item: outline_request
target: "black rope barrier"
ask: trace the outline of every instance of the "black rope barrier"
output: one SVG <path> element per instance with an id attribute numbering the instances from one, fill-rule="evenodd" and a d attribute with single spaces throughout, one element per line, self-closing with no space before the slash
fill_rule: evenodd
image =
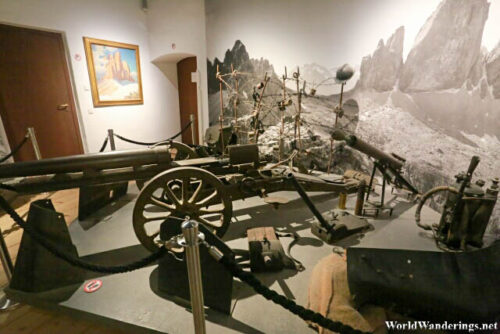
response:
<path id="1" fill-rule="evenodd" d="M 254 290 L 265 298 L 277 304 L 306 321 L 314 322 L 324 328 L 343 334 L 367 334 L 369 333 L 355 329 L 348 325 L 327 318 L 319 313 L 297 304 L 293 301 L 262 284 L 252 273 L 244 271 L 235 261 L 234 259 L 228 256 L 224 256 L 219 260 L 233 276 L 238 278 L 243 282 L 251 286 Z M 113 274 L 128 272 L 142 268 L 158 260 L 168 252 L 165 247 L 160 247 L 158 251 L 136 261 L 124 265 L 116 266 L 106 266 L 97 264 L 89 263 L 78 258 L 70 255 L 60 249 L 50 241 L 36 231 L 34 227 L 26 223 L 17 213 L 4 198 L 0 194 L 0 207 L 35 241 L 55 256 L 75 266 L 96 272 Z"/>
<path id="2" fill-rule="evenodd" d="M 150 146 L 155 145 L 163 141 L 155 142 L 142 142 L 130 139 L 119 135 L 115 133 L 114 132 L 114 136 L 122 140 L 123 141 L 133 144 L 145 146 Z"/>
<path id="3" fill-rule="evenodd" d="M 252 273 L 245 271 L 231 258 L 227 256 L 223 256 L 220 261 L 231 273 L 235 277 L 251 286 L 254 290 L 265 298 L 272 301 L 298 316 L 303 320 L 313 322 L 332 331 L 344 334 L 369 334 L 366 332 L 360 331 L 338 321 L 331 320 L 316 312 L 299 305 L 293 301 L 262 284 Z"/>
<path id="4" fill-rule="evenodd" d="M 9 153 L 5 156 L 1 158 L 0 159 L 0 163 L 2 163 L 9 159 L 11 157 L 19 151 L 23 145 L 27 142 L 28 138 L 27 134 L 20 143 Z"/>
<path id="5" fill-rule="evenodd" d="M 34 227 L 24 221 L 3 197 L 0 194 L 0 206 L 5 212 L 9 214 L 12 219 L 34 240 L 55 256 L 75 266 L 96 272 L 113 274 L 133 271 L 144 267 L 158 260 L 167 253 L 166 249 L 162 247 L 156 252 L 149 255 L 143 258 L 124 265 L 114 266 L 108 266 L 90 263 L 70 255 L 63 251 L 36 231 Z"/>
<path id="6" fill-rule="evenodd" d="M 109 137 L 107 135 L 106 137 L 99 151 L 99 152 L 103 152 L 106 148 L 108 144 Z"/>
<path id="7" fill-rule="evenodd" d="M 162 140 L 155 142 L 143 142 L 130 139 L 122 136 L 118 134 L 114 133 L 114 136 L 126 142 L 138 145 L 149 146 L 156 145 L 158 144 L 167 142 L 176 138 L 181 135 L 191 126 L 192 122 L 193 121 L 191 121 L 187 123 L 185 127 L 181 129 L 178 133 L 164 140 Z"/>

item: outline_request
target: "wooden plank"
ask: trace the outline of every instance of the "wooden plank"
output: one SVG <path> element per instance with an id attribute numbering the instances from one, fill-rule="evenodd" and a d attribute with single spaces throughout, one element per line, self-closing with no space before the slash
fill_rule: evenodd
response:
<path id="1" fill-rule="evenodd" d="M 68 329 L 71 329 L 71 333 L 80 333 L 88 329 L 92 324 L 81 321 L 77 321 L 67 316 L 59 317 L 48 311 L 38 309 L 25 305 L 10 311 L 0 313 L 0 333 L 68 333 Z M 76 219 L 78 210 L 78 189 L 71 189 L 48 194 L 39 194 L 31 197 L 29 201 L 23 201 L 16 209 L 17 213 L 26 218 L 31 202 L 40 199 L 50 198 L 53 202 L 56 210 L 64 214 L 68 225 Z M 16 259 L 22 235 L 22 230 L 15 230 L 4 236 L 11 257 L 14 263 Z M 13 226 L 13 222 L 10 216 L 3 214 L 0 218 L 0 226 L 3 231 L 7 231 Z M 0 286 L 5 286 L 8 282 L 2 266 L 0 262 Z"/>
<path id="2" fill-rule="evenodd" d="M 0 313 L 0 329 L 1 329 L 6 326 L 18 319 L 24 316 L 33 309 L 31 308 L 33 307 L 26 305 L 22 305 L 14 309 Z"/>
<path id="3" fill-rule="evenodd" d="M 59 315 L 53 312 L 36 308 L 27 305 L 23 305 L 13 310 L 0 313 L 0 333 L 5 334 L 32 333 L 37 333 L 64 334 L 68 333 L 75 334 L 121 334 L 127 332 L 113 328 L 77 319 L 64 315 Z M 78 215 L 78 189 L 68 189 L 49 194 L 39 194 L 32 197 L 30 201 L 21 204 L 16 210 L 21 215 L 27 215 L 31 201 L 41 199 L 50 198 L 54 205 L 55 209 L 63 214 L 68 225 L 75 221 Z M 16 230 L 5 236 L 5 240 L 8 246 L 9 252 L 14 263 L 17 255 L 22 235 L 22 230 Z M 0 219 L 0 226 L 4 232 L 12 226 L 13 222 L 9 216 L 4 214 Z M 7 279 L 0 262 L 0 286 L 7 285 Z"/>
<path id="4" fill-rule="evenodd" d="M 80 320 L 75 319 L 68 316 L 55 316 L 41 326 L 32 331 L 33 333 L 40 334 L 65 334 L 71 332 L 71 334 L 81 334 L 90 327 L 91 327 L 91 323 Z"/>
<path id="5" fill-rule="evenodd" d="M 278 240 L 275 231 L 273 227 L 261 227 L 257 228 L 247 229 L 247 237 L 249 242 L 256 241 L 263 241 L 264 239 L 271 240 Z"/>
<path id="6" fill-rule="evenodd" d="M 8 324 L 7 326 L 0 328 L 0 332 L 3 334 L 8 334 L 31 333 L 37 333 L 37 329 L 45 323 L 49 321 L 54 315 L 46 311 L 38 310 L 40 309 L 31 308 L 29 312 Z"/>

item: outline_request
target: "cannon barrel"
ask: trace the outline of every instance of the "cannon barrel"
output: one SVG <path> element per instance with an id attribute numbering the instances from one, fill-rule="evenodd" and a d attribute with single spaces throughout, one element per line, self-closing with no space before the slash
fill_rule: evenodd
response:
<path id="1" fill-rule="evenodd" d="M 171 158 L 168 146 L 160 146 L 152 148 L 136 150 L 118 151 L 77 155 L 45 159 L 37 161 L 18 162 L 0 165 L 0 178 L 6 178 L 32 176 L 52 174 L 81 172 L 87 170 L 97 170 L 112 169 L 128 167 L 171 163 Z"/>
<path id="2" fill-rule="evenodd" d="M 387 165 L 396 170 L 400 170 L 403 166 L 403 162 L 399 160 L 393 156 L 388 154 L 384 152 L 364 141 L 351 134 L 347 134 L 343 131 L 336 129 L 331 135 L 334 140 L 344 140 L 348 145 L 357 150 L 373 158 L 383 164 Z"/>

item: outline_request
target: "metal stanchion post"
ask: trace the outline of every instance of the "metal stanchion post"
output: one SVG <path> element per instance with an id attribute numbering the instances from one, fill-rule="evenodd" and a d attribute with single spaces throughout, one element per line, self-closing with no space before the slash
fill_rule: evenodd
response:
<path id="1" fill-rule="evenodd" d="M 365 180 L 361 180 L 359 184 L 359 187 L 357 193 L 357 197 L 355 205 L 354 214 L 358 216 L 363 216 L 364 199 L 366 188 L 366 182 Z"/>
<path id="2" fill-rule="evenodd" d="M 9 283 L 12 277 L 13 267 L 12 261 L 9 254 L 1 229 L 0 230 L 0 259 L 5 273 Z M 14 302 L 7 298 L 5 294 L 0 297 L 0 311 L 5 311 L 14 308 L 19 304 Z"/>
<path id="3" fill-rule="evenodd" d="M 347 194 L 345 193 L 339 193 L 338 208 L 342 210 L 345 210 L 346 208 Z"/>
<path id="4" fill-rule="evenodd" d="M 114 138 L 114 130 L 112 129 L 108 129 L 108 140 L 110 145 L 110 149 L 113 151 L 117 150 L 116 149 Z"/>
<path id="5" fill-rule="evenodd" d="M 202 281 L 199 249 L 198 224 L 195 220 L 188 220 L 182 223 L 182 231 L 185 241 L 186 262 L 187 264 L 189 284 L 191 305 L 193 316 L 195 332 L 197 334 L 202 334 L 206 333 L 205 322 L 204 305 Z"/>
<path id="6" fill-rule="evenodd" d="M 32 144 L 35 154 L 37 160 L 41 160 L 42 158 L 42 156 L 39 147 L 36 137 L 35 131 L 33 127 L 28 127 L 28 135 Z"/>
<path id="7" fill-rule="evenodd" d="M 195 140 L 196 136 L 195 135 L 195 118 L 194 114 L 190 114 L 190 118 L 191 126 L 190 124 L 191 130 L 192 140 L 192 144 L 195 145 L 197 144 Z"/>

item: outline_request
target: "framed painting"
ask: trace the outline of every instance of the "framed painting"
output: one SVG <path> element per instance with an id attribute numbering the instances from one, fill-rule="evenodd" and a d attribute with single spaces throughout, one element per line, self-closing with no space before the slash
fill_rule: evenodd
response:
<path id="1" fill-rule="evenodd" d="M 122 105 L 143 104 L 142 84 L 141 79 L 139 51 L 139 47 L 135 45 L 84 37 L 84 42 L 93 99 L 94 107 Z"/>

